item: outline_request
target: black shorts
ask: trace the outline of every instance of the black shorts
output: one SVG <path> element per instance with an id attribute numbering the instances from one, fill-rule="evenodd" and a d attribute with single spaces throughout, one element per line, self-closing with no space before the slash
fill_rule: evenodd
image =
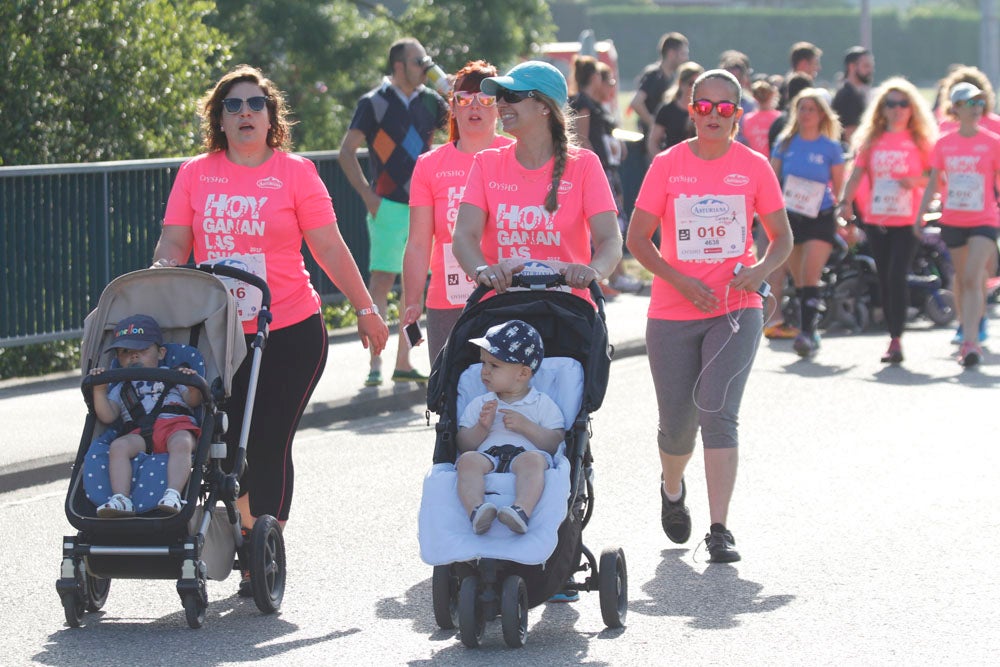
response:
<path id="1" fill-rule="evenodd" d="M 833 245 L 835 241 L 837 223 L 834 215 L 835 209 L 829 208 L 819 212 L 816 218 L 812 218 L 788 210 L 788 215 L 793 237 L 794 244 L 798 245 L 810 240 L 821 240 Z"/>
<path id="2" fill-rule="evenodd" d="M 968 242 L 969 238 L 975 236 L 981 236 L 996 241 L 998 237 L 999 228 L 992 226 L 960 227 L 949 225 L 945 223 L 939 223 L 941 231 L 940 234 L 941 238 L 948 248 L 956 248 L 965 246 Z"/>

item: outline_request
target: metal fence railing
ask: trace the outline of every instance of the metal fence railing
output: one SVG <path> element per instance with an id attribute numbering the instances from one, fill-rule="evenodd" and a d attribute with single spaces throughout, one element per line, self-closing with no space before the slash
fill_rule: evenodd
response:
<path id="1" fill-rule="evenodd" d="M 95 306 L 105 285 L 114 277 L 149 265 L 174 177 L 183 158 L 68 165 L 0 167 L 0 348 L 81 336 L 84 318 Z M 363 203 L 339 169 L 336 151 L 302 153 L 314 161 L 332 196 L 342 233 L 364 275 L 368 265 L 368 240 Z M 326 301 L 336 297 L 338 291 L 306 252 L 308 266 L 315 286 Z M 358 151 L 364 167 L 368 153 Z"/>

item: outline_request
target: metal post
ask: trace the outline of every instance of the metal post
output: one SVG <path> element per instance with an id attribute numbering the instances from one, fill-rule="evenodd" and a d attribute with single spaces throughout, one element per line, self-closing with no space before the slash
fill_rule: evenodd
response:
<path id="1" fill-rule="evenodd" d="M 987 77 L 993 83 L 995 90 L 1000 80 L 1000 25 L 998 21 L 996 6 L 996 0 L 980 0 L 981 17 L 980 42 L 980 50 L 979 55 L 980 67 Z"/>
<path id="2" fill-rule="evenodd" d="M 860 7 L 860 25 L 859 29 L 860 37 L 860 45 L 873 52 L 872 41 L 872 34 L 871 11 L 870 0 L 861 0 Z"/>

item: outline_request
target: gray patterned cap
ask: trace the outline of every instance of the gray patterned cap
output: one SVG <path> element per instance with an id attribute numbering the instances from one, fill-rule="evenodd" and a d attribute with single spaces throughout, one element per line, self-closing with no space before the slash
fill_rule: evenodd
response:
<path id="1" fill-rule="evenodd" d="M 471 339 L 469 342 L 482 348 L 500 360 L 509 363 L 514 363 L 526 365 L 534 372 L 538 369 L 544 356 L 544 346 L 540 335 L 534 327 L 522 320 L 512 320 L 489 328 L 484 337 Z"/>

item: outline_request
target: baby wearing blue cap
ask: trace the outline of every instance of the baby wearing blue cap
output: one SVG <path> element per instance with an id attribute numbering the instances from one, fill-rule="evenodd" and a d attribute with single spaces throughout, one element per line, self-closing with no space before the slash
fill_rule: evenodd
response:
<path id="1" fill-rule="evenodd" d="M 531 386 L 531 379 L 544 358 L 543 342 L 537 330 L 525 321 L 513 320 L 489 328 L 484 336 L 468 341 L 481 348 L 480 355 L 482 362 L 481 379 L 488 392 L 470 401 L 460 418 L 457 442 L 461 453 L 456 463 L 458 493 L 476 534 L 486 533 L 496 518 L 514 533 L 523 534 L 527 531 L 529 519 L 544 490 L 544 471 L 552 465 L 552 458 L 564 437 L 564 420 L 561 410 L 550 397 Z M 512 505 L 498 509 L 492 502 L 485 502 L 485 475 L 491 472 L 512 472 L 516 475 L 515 500 Z"/>

